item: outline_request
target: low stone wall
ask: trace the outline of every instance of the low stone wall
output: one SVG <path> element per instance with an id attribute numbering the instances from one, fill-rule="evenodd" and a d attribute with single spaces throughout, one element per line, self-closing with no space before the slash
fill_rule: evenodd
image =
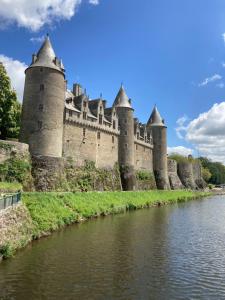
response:
<path id="1" fill-rule="evenodd" d="M 168 173 L 171 189 L 175 190 L 179 189 L 183 189 L 184 187 L 184 186 L 181 181 L 177 173 L 177 162 L 175 160 L 169 159 L 168 160 Z"/>
<path id="2" fill-rule="evenodd" d="M 34 184 L 37 191 L 105 191 L 111 191 L 121 190 L 121 186 L 120 175 L 118 168 L 110 169 L 96 169 L 94 165 L 92 164 L 88 166 L 80 167 L 76 167 L 73 162 L 62 158 L 47 157 L 41 156 L 32 157 L 32 175 L 34 179 Z"/>
<path id="3" fill-rule="evenodd" d="M 14 157 L 27 160 L 30 158 L 29 147 L 27 144 L 22 143 L 14 141 L 10 141 L 0 140 L 0 162 L 1 164 L 5 162 L 6 160 L 11 158 Z"/>
<path id="4" fill-rule="evenodd" d="M 16 249 L 24 247 L 26 244 L 32 240 L 33 224 L 29 213 L 26 207 L 22 203 L 17 205 L 0 211 L 0 259 L 4 257 L 11 256 Z"/>

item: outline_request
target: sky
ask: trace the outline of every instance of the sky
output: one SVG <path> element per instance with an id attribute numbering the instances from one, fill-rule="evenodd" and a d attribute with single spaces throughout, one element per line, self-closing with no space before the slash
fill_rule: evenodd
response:
<path id="1" fill-rule="evenodd" d="M 5 66 L 21 102 L 24 82 L 24 70 L 30 64 L 32 54 L 38 51 L 45 35 L 49 33 L 54 49 L 58 57 L 62 58 L 66 71 L 69 89 L 74 82 L 79 82 L 86 90 L 91 99 L 97 98 L 102 93 L 109 106 L 113 103 L 122 81 L 135 109 L 135 115 L 143 123 L 147 122 L 155 103 L 168 127 L 168 153 L 175 152 L 185 155 L 191 154 L 205 156 L 215 161 L 225 162 L 225 0 L 98 0 L 0 0 L 0 60 Z"/>

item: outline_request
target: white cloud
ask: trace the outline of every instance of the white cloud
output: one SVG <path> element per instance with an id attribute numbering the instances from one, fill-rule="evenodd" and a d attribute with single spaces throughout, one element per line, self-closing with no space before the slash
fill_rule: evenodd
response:
<path id="1" fill-rule="evenodd" d="M 187 148 L 183 146 L 178 146 L 174 147 L 168 147 L 168 154 L 179 154 L 184 156 L 193 155 L 194 150 L 190 148 Z"/>
<path id="2" fill-rule="evenodd" d="M 65 20 L 70 20 L 75 14 L 79 5 L 81 4 L 82 0 L 24 0 L 0 0 L 0 27 L 4 28 L 10 24 L 14 23 L 20 27 L 24 27 L 29 29 L 33 31 L 37 31 L 42 28 L 46 24 L 51 24 L 56 21 Z M 99 4 L 99 0 L 91 0 L 88 2 L 94 5 Z"/>
<path id="3" fill-rule="evenodd" d="M 99 0 L 89 0 L 89 3 L 93 5 L 98 5 L 99 4 Z"/>
<path id="4" fill-rule="evenodd" d="M 175 128 L 177 136 L 179 137 L 177 138 L 183 139 L 184 137 L 183 138 L 183 133 L 186 132 L 187 127 L 185 125 L 189 119 L 185 114 L 183 117 L 179 118 L 176 122 L 177 125 L 179 125 Z"/>
<path id="5" fill-rule="evenodd" d="M 222 62 L 222 67 L 225 68 L 225 62 Z"/>
<path id="6" fill-rule="evenodd" d="M 24 63 L 14 59 L 1 54 L 0 55 L 0 62 L 2 62 L 6 69 L 7 73 L 9 76 L 11 80 L 11 84 L 14 89 L 16 90 L 18 98 L 18 100 L 22 101 L 23 95 L 24 84 L 25 76 L 24 72 L 25 70 L 28 66 Z"/>
<path id="7" fill-rule="evenodd" d="M 210 77 L 205 79 L 200 83 L 199 82 L 199 87 L 202 87 L 207 85 L 212 82 L 214 82 L 218 80 L 221 80 L 222 78 L 222 76 L 218 74 L 214 74 L 214 75 Z"/>
<path id="8" fill-rule="evenodd" d="M 42 36 L 36 37 L 31 37 L 30 40 L 31 42 L 36 43 L 42 43 L 44 41 L 45 37 L 43 34 Z"/>
<path id="9" fill-rule="evenodd" d="M 222 36 L 224 43 L 225 41 L 225 33 L 223 33 Z"/>
<path id="10" fill-rule="evenodd" d="M 187 127 L 185 139 L 189 142 L 193 144 L 199 152 L 201 156 L 205 156 L 215 161 L 219 161 L 225 163 L 225 102 L 220 102 L 222 103 L 217 103 L 213 105 L 210 110 L 201 114 L 195 119 L 190 122 Z"/>

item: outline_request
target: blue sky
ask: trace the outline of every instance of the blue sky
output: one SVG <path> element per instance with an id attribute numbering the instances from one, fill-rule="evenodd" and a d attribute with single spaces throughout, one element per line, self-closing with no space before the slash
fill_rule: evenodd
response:
<path id="1" fill-rule="evenodd" d="M 36 0 L 32 11 L 32 5 L 29 0 L 22 0 L 19 6 L 15 7 L 13 0 L 9 0 L 7 5 L 0 0 L 0 41 L 0 59 L 8 65 L 8 69 L 13 81 L 18 81 L 13 85 L 23 85 L 21 71 L 31 60 L 31 54 L 37 51 L 41 43 L 35 40 L 49 32 L 56 54 L 63 59 L 69 88 L 76 81 L 80 82 L 86 89 L 91 98 L 98 97 L 102 92 L 104 98 L 108 100 L 108 105 L 111 105 L 120 86 L 121 80 L 124 83 L 128 96 L 132 98 L 135 114 L 142 122 L 146 122 L 155 103 L 158 107 L 168 126 L 168 143 L 172 150 L 187 153 L 187 149 L 193 149 L 195 154 L 205 155 L 214 160 L 225 162 L 225 115 L 225 63 L 225 39 L 223 35 L 225 31 L 225 0 L 112 0 L 87 1 L 69 0 L 46 0 L 44 8 L 41 0 Z M 12 67 L 18 59 L 16 70 Z"/>

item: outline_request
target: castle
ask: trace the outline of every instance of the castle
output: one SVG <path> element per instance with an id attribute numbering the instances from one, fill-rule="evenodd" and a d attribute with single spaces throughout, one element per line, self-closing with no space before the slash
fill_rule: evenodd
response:
<path id="1" fill-rule="evenodd" d="M 26 77 L 25 81 L 20 138 L 20 142 L 29 144 L 31 156 L 43 157 L 72 158 L 78 167 L 84 165 L 85 161 L 93 161 L 97 168 L 113 168 L 116 163 L 120 165 L 122 185 L 124 190 L 133 190 L 135 186 L 135 172 L 143 170 L 154 174 L 158 189 L 170 189 L 167 167 L 167 128 L 155 105 L 147 124 L 141 124 L 135 116 L 131 101 L 127 95 L 123 86 L 121 86 L 112 107 L 106 107 L 106 101 L 101 97 L 91 101 L 79 84 L 74 84 L 72 92 L 66 88 L 65 71 L 62 61 L 57 58 L 51 44 L 48 35 L 38 53 L 33 55 L 31 64 L 25 71 Z"/>

